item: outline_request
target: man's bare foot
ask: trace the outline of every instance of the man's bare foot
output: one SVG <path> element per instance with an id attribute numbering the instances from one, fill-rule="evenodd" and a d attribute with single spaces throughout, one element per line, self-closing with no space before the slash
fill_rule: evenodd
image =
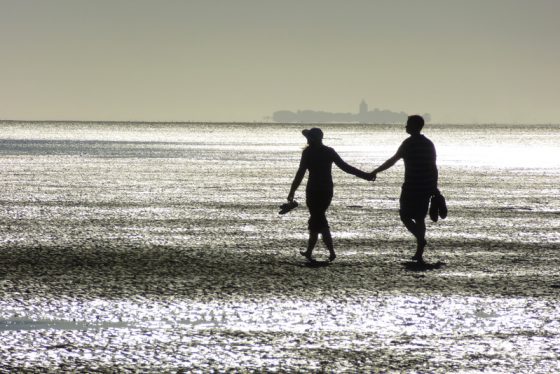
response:
<path id="1" fill-rule="evenodd" d="M 424 263 L 423 257 L 421 255 L 415 254 L 411 259 L 414 261 L 416 261 L 420 263 Z"/>
<path id="2" fill-rule="evenodd" d="M 427 242 L 424 238 L 423 240 L 419 241 L 417 245 L 417 249 L 415 255 L 411 259 L 422 263 L 424 262 L 423 258 L 423 254 L 425 246 L 427 245 Z"/>
<path id="3" fill-rule="evenodd" d="M 329 261 L 331 262 L 335 260 L 336 259 L 336 255 L 333 251 L 332 253 L 330 253 L 329 257 Z"/>

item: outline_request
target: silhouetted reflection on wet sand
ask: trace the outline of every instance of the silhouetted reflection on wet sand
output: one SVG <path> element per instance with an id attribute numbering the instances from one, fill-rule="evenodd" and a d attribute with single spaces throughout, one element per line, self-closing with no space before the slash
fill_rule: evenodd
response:
<path id="1" fill-rule="evenodd" d="M 423 262 L 411 261 L 407 261 L 402 263 L 402 264 L 405 268 L 406 269 L 410 271 L 426 271 L 440 269 L 446 264 L 440 261 L 433 263 Z"/>
<path id="2" fill-rule="evenodd" d="M 459 242 L 448 240 L 437 240 L 438 252 L 443 260 L 432 264 L 423 283 L 417 283 L 407 276 L 410 270 L 425 270 L 404 261 L 409 242 L 405 240 L 385 241 L 339 239 L 341 248 L 352 249 L 352 254 L 344 254 L 336 262 L 318 272 L 309 272 L 309 268 L 324 262 L 309 263 L 288 248 L 297 248 L 301 241 L 297 239 L 271 241 L 255 247 L 248 245 L 216 246 L 212 248 L 187 249 L 163 246 L 148 248 L 138 245 L 88 248 L 60 247 L 22 247 L 0 252 L 0 258 L 4 271 L 3 278 L 13 284 L 10 289 L 25 291 L 22 296 L 74 297 L 78 296 L 99 297 L 172 296 L 211 299 L 226 297 L 234 290 L 242 290 L 247 297 L 306 297 L 341 291 L 365 295 L 379 291 L 417 294 L 476 295 L 479 291 L 472 286 L 482 287 L 486 295 L 504 296 L 519 295 L 556 295 L 550 286 L 555 280 L 546 275 L 556 270 L 550 259 L 558 257 L 556 245 L 538 245 L 539 257 L 534 258 L 535 244 L 516 245 L 516 254 L 512 255 L 510 245 L 492 241 Z M 516 282 L 506 281 L 514 274 Z M 266 248 L 276 248 L 278 252 L 271 252 Z M 445 248 L 454 248 L 449 253 Z"/>
<path id="3" fill-rule="evenodd" d="M 313 260 L 311 261 L 305 261 L 302 265 L 310 268 L 320 268 L 328 266 L 333 262 L 330 261 Z"/>

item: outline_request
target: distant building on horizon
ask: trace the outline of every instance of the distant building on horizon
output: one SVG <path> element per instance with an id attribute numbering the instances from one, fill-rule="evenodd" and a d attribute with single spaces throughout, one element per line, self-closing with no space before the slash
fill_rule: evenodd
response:
<path id="1" fill-rule="evenodd" d="M 272 117 L 273 121 L 283 123 L 353 123 L 376 124 L 382 124 L 405 123 L 409 115 L 404 112 L 396 112 L 388 110 L 381 110 L 377 108 L 370 111 L 366 102 L 363 99 L 359 105 L 358 113 L 336 113 L 323 111 L 303 110 L 299 110 L 295 112 L 286 110 L 282 110 L 274 112 Z M 427 113 L 422 115 L 427 123 L 431 120 L 431 115 Z"/>
<path id="2" fill-rule="evenodd" d="M 364 99 L 363 98 L 361 104 L 360 102 L 359 113 L 361 115 L 366 115 L 368 111 L 368 106 Z"/>

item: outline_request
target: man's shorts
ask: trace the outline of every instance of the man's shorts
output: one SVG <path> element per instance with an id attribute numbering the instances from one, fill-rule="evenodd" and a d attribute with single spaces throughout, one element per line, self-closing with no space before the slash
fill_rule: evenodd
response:
<path id="1" fill-rule="evenodd" d="M 432 193 L 421 192 L 415 191 L 411 191 L 403 189 L 401 193 L 400 200 L 400 215 L 404 217 L 416 219 L 424 219 L 427 215 L 430 200 Z"/>

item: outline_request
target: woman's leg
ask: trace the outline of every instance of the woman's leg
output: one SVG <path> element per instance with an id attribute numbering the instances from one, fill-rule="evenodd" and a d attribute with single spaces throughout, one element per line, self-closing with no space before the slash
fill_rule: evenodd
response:
<path id="1" fill-rule="evenodd" d="M 329 252 L 329 260 L 332 261 L 336 258 L 336 255 L 334 250 L 334 246 L 332 238 L 330 231 L 331 230 L 327 227 L 327 228 L 323 229 L 321 233 L 322 235 L 322 239 Z"/>
<path id="2" fill-rule="evenodd" d="M 300 251 L 300 255 L 301 254 L 306 257 L 306 258 L 311 259 L 312 253 L 318 239 L 318 232 L 315 232 L 310 230 L 309 233 L 309 237 L 306 251 Z"/>
<path id="3" fill-rule="evenodd" d="M 309 235 L 308 250 L 305 252 L 301 252 L 301 254 L 309 258 L 316 243 L 318 238 L 318 234 L 321 233 L 323 242 L 329 251 L 330 255 L 329 257 L 332 262 L 336 256 L 334 249 L 333 242 L 326 216 L 326 212 L 330 204 L 332 197 L 332 191 L 326 190 L 328 191 L 306 191 L 306 203 L 310 213 L 309 224 Z"/>

